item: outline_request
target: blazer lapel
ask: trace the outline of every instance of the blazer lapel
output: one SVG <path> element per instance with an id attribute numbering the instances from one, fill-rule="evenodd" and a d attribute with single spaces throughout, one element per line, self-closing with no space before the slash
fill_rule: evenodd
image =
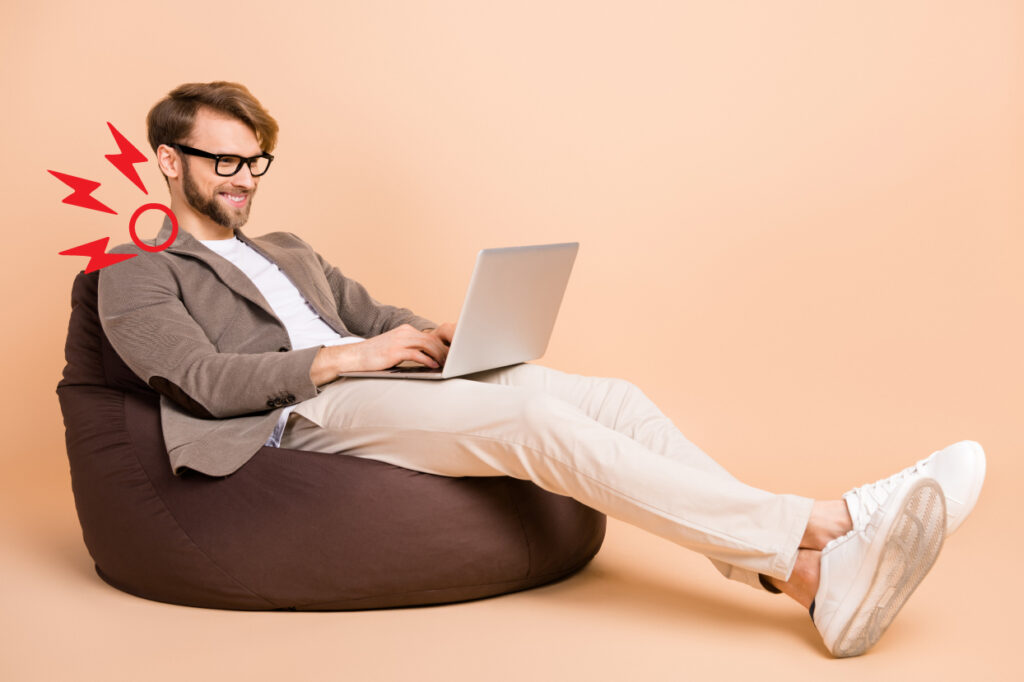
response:
<path id="1" fill-rule="evenodd" d="M 284 249 L 273 243 L 260 238 L 250 239 L 236 228 L 235 234 L 242 241 L 252 247 L 278 266 L 285 275 L 296 287 L 304 298 L 325 322 L 337 332 L 344 336 L 351 334 L 339 319 L 332 293 L 329 297 L 317 286 L 309 270 L 313 264 L 307 259 L 303 259 L 291 251 Z"/>
<path id="2" fill-rule="evenodd" d="M 305 262 L 290 252 L 264 240 L 248 238 L 240 229 L 235 229 L 235 236 L 277 265 L 327 324 L 342 336 L 351 335 L 339 317 L 333 300 L 325 300 L 325 296 L 316 286 Z M 242 271 L 228 261 L 204 246 L 188 232 L 180 230 L 173 244 L 165 250 L 200 260 L 213 270 L 220 280 L 238 294 L 248 299 L 280 322 L 276 314 L 255 285 Z M 153 244 L 164 244 L 171 234 L 171 224 L 169 218 L 165 218 L 164 223 Z"/>
<path id="3" fill-rule="evenodd" d="M 204 246 L 187 231 L 179 230 L 174 242 L 166 250 L 171 252 L 200 260 L 213 270 L 217 276 L 224 284 L 268 313 L 273 319 L 278 319 L 272 308 L 249 278 L 239 269 L 223 258 Z M 171 224 L 169 218 L 165 218 L 164 223 L 153 244 L 163 244 L 171 237 Z"/>

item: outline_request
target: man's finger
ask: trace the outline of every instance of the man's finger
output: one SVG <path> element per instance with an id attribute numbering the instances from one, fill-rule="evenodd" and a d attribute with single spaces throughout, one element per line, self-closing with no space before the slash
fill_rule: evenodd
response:
<path id="1" fill-rule="evenodd" d="M 429 357 L 436 362 L 442 364 L 447 354 L 445 346 L 434 336 L 428 333 L 421 333 L 417 343 L 412 343 L 408 346 L 410 349 Z"/>
<path id="2" fill-rule="evenodd" d="M 443 363 L 447 354 L 447 347 L 435 338 L 431 346 L 431 355 L 438 363 Z"/>
<path id="3" fill-rule="evenodd" d="M 451 323 L 444 323 L 436 328 L 430 330 L 426 332 L 438 338 L 447 345 L 450 345 L 452 339 L 454 334 L 454 325 Z"/>
<path id="4" fill-rule="evenodd" d="M 436 353 L 446 353 L 447 347 L 443 340 L 439 335 L 435 333 L 438 330 L 433 330 L 424 334 L 423 343 L 430 348 Z"/>
<path id="5" fill-rule="evenodd" d="M 410 356 L 405 359 L 435 368 L 439 367 L 439 364 L 431 357 L 428 354 L 421 351 L 416 351 L 414 349 Z"/>

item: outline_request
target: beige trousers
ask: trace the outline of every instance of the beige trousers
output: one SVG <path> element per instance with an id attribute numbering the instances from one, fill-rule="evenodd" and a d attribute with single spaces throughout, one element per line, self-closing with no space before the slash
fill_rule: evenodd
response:
<path id="1" fill-rule="evenodd" d="M 508 476 L 529 480 L 548 491 L 571 497 L 586 505 L 709 557 L 725 576 L 763 590 L 757 573 L 788 580 L 814 501 L 793 495 L 777 495 L 742 484 L 681 434 L 672 423 L 638 388 L 626 380 L 575 375 L 537 365 L 524 364 L 438 382 L 404 379 L 342 378 L 326 386 L 320 395 L 297 405 L 284 430 L 281 447 L 339 453 L 383 461 L 405 468 L 448 476 Z"/>

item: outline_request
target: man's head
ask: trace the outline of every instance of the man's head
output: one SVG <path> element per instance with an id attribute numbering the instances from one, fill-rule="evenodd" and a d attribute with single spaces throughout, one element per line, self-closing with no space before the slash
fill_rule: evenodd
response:
<path id="1" fill-rule="evenodd" d="M 152 108 L 147 118 L 148 139 L 171 191 L 173 207 L 180 220 L 207 235 L 218 227 L 232 230 L 246 224 L 259 178 L 258 174 L 269 161 L 267 155 L 275 147 L 278 124 L 243 85 L 226 82 L 184 84 L 173 90 Z M 231 159 L 213 159 L 210 155 L 233 155 Z"/>

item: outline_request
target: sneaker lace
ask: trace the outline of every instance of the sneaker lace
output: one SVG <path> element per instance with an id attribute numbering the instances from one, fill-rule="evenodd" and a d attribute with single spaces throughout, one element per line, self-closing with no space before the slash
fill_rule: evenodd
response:
<path id="1" fill-rule="evenodd" d="M 899 487 L 909 478 L 922 472 L 921 468 L 926 460 L 922 460 L 896 474 L 876 482 L 863 485 L 853 489 L 847 495 L 854 498 L 858 512 L 863 515 L 862 519 L 865 523 L 885 502 L 895 489 Z M 855 520 L 855 527 L 865 525 Z"/>

